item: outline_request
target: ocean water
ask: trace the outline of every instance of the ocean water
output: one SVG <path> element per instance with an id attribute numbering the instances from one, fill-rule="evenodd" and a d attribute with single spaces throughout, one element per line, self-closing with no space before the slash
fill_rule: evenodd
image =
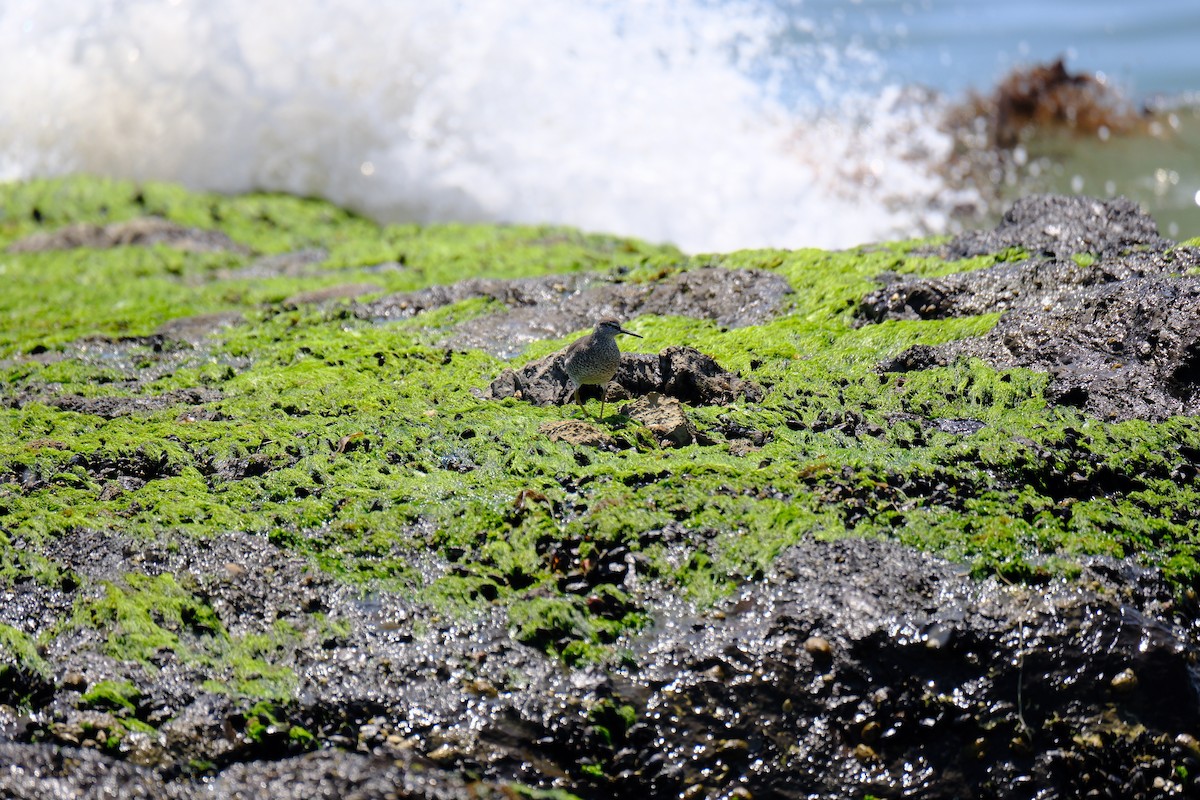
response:
<path id="1" fill-rule="evenodd" d="M 433 3 L 369 0 L 6 0 L 0 7 L 0 180 L 83 171 L 133 179 L 170 180 L 215 191 L 279 190 L 327 198 L 382 220 L 550 222 L 674 243 L 691 252 L 749 247 L 834 247 L 953 230 L 963 209 L 986 207 L 988 188 L 947 179 L 942 168 L 956 143 L 941 123 L 945 110 L 972 89 L 985 93 L 1012 67 L 1065 55 L 1071 68 L 1100 73 L 1136 102 L 1164 102 L 1177 117 L 1167 136 L 1124 143 L 1119 170 L 1094 141 L 1059 140 L 1031 160 L 1038 174 L 1009 175 L 1010 193 L 1035 188 L 1133 194 L 1182 235 L 1200 235 L 1200 166 L 1192 94 L 1200 83 L 1200 5 L 1191 0 L 985 3 L 981 0 L 577 0 L 567 3 L 485 0 Z"/>

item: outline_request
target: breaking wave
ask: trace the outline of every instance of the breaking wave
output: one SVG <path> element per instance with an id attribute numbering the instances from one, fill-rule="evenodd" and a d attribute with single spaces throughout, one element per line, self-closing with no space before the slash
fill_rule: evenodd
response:
<path id="1" fill-rule="evenodd" d="M 944 230 L 948 191 L 936 171 L 952 144 L 935 126 L 934 99 L 886 85 L 871 53 L 822 40 L 818 25 L 769 3 L 684 0 L 662 3 L 590 0 L 565 4 L 517 0 L 465 0 L 449 3 L 296 0 L 244 3 L 233 0 L 16 0 L 0 14 L 0 142 L 0 178 L 15 179 L 79 171 L 142 180 L 168 180 L 215 191 L 277 190 L 326 198 L 381 220 L 550 222 L 674 243 L 690 251 L 761 247 L 840 246 Z"/>

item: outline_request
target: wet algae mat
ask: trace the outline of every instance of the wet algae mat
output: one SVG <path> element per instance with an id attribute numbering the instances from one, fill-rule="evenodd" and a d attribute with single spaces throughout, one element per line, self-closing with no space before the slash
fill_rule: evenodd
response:
<path id="1" fill-rule="evenodd" d="M 223 198 L 168 186 L 70 178 L 0 188 L 0 761 L 0 794 L 26 798 L 104 792 L 163 797 L 451 797 L 1143 797 L 1200 795 L 1196 642 L 1200 460 L 1200 248 L 1167 240 L 1129 203 L 1043 196 L 1019 202 L 994 232 L 833 252 L 801 250 L 686 256 L 670 247 L 552 227 L 375 224 L 318 201 L 268 195 Z M 636 332 L 605 409 L 558 404 L 569 392 L 556 352 L 605 314 Z"/>

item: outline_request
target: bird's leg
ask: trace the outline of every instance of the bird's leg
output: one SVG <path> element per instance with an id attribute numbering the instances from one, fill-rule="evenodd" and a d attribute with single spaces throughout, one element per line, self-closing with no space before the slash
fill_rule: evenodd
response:
<path id="1" fill-rule="evenodd" d="M 584 404 L 581 395 L 581 386 L 576 386 L 574 392 L 574 396 L 575 400 L 580 407 L 584 410 Z"/>
<path id="2" fill-rule="evenodd" d="M 607 388 L 607 384 L 602 384 L 602 399 L 599 419 L 602 421 L 603 419 L 604 409 L 606 398 Z"/>

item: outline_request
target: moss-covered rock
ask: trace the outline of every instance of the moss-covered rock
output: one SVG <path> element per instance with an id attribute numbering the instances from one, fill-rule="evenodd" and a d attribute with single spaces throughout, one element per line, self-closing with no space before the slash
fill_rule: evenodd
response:
<path id="1" fill-rule="evenodd" d="M 658 779 L 620 747 L 648 747 L 641 669 L 668 670 L 670 648 L 688 649 L 686 626 L 738 639 L 724 619 L 745 612 L 746 585 L 777 593 L 782 562 L 845 538 L 896 542 L 875 559 L 919 549 L 988 585 L 1069 586 L 1109 564 L 1150 568 L 1165 588 L 1137 608 L 1184 648 L 1198 573 L 1200 446 L 1193 337 L 1186 312 L 1196 253 L 1163 240 L 1129 206 L 1038 199 L 1024 205 L 994 233 L 945 242 L 901 242 L 838 252 L 795 250 L 687 256 L 670 247 L 546 226 L 378 225 L 318 201 L 267 195 L 222 197 L 161 185 L 68 178 L 4 186 L 0 197 L 0 588 L 16 599 L 0 607 L 1 675 L 22 675 L 21 689 L 0 697 L 34 722 L 0 726 L 0 737 L 66 742 L 100 713 L 114 718 L 115 755 L 147 736 L 158 750 L 138 763 L 219 765 L 301 752 L 317 744 L 428 756 L 451 773 L 597 796 L 753 784 L 749 758 L 764 745 L 741 731 L 703 757 L 725 766 Z M 599 315 L 617 313 L 638 332 L 609 399 L 661 392 L 686 403 L 687 435 L 670 439 L 619 411 L 595 421 L 587 438 L 555 434 L 582 412 L 560 404 L 552 356 Z M 1176 405 L 1121 396 L 1122 364 L 1067 373 L 1053 360 L 1090 342 L 1089 358 L 1117 358 L 1122 334 L 1140 387 L 1159 387 Z M 885 758 L 934 757 L 914 740 L 891 750 L 839 711 L 835 740 Z M 1111 613 L 1129 580 L 1095 579 L 1091 601 Z M 1062 718 L 1039 715 L 1048 739 L 1014 727 L 1011 734 L 1068 748 Z M 984 636 L 997 653 L 1025 653 L 1011 621 Z M 1122 315 L 1144 298 L 1148 280 L 1175 315 Z M 905 684 L 903 714 L 948 705 Z M 1131 727 L 1146 696 L 1112 698 L 1113 713 Z M 883 787 L 889 773 L 865 768 L 844 780 Z M 812 725 L 816 708 L 777 716 L 779 725 Z M 837 654 L 865 693 L 882 688 Z M 703 705 L 704 687 L 681 681 L 688 703 Z M 1176 718 L 1155 717 L 1155 735 L 1175 735 Z M 1097 728 L 1093 709 L 1056 709 Z M 892 664 L 912 655 L 903 648 L 874 647 Z M 675 732 L 684 739 L 704 732 L 683 715 Z M 1088 400 L 1102 397 L 1128 413 L 1102 414 Z M 1104 321 L 1104 343 L 1086 333 L 1089 318 Z M 715 368 L 683 369 L 681 352 Z M 1024 725 L 1020 708 L 994 724 Z M 538 401 L 531 376 L 550 381 Z M 1062 646 L 1083 664 L 1095 654 Z M 1139 738 L 1136 759 L 1154 749 Z"/>

